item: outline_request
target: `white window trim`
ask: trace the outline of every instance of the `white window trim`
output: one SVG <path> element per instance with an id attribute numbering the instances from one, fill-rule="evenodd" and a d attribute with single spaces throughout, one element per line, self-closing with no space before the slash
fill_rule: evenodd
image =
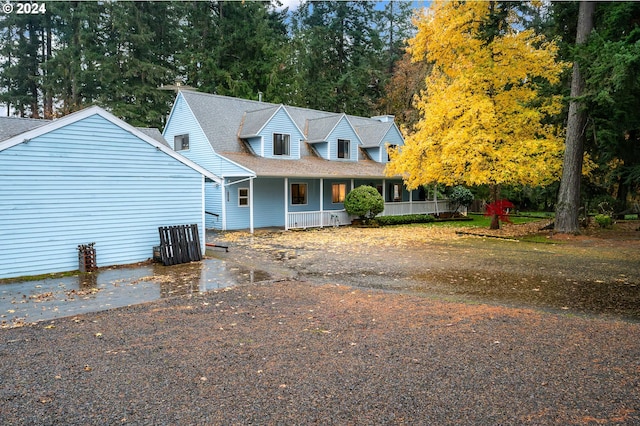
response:
<path id="1" fill-rule="evenodd" d="M 291 134 L 285 133 L 276 132 L 272 133 L 272 148 L 271 152 L 274 157 L 291 157 L 292 148 L 291 143 Z M 277 135 L 288 136 L 288 154 L 276 154 L 275 151 L 275 136 Z"/>
<path id="2" fill-rule="evenodd" d="M 336 141 L 336 158 L 339 160 L 351 160 L 351 139 L 339 138 Z M 344 151 L 346 156 L 341 158 L 340 156 L 339 158 L 339 151 L 340 153 L 339 147 L 340 141 L 343 141 L 347 142 L 347 147 L 348 149 Z"/>
<path id="3" fill-rule="evenodd" d="M 174 145 L 173 147 L 175 152 L 184 151 L 189 151 L 190 149 L 190 140 L 189 133 L 185 133 L 183 134 L 178 134 L 174 135 Z M 188 142 L 188 148 L 182 148 L 183 144 L 181 139 L 185 137 L 186 137 Z M 181 138 L 180 148 L 178 149 L 177 145 L 176 147 L 177 138 Z"/>
<path id="4" fill-rule="evenodd" d="M 344 203 L 344 199 L 346 199 L 347 188 L 347 184 L 343 182 L 344 183 L 332 183 L 332 204 L 342 204 Z M 345 189 L 345 196 L 343 199 L 343 201 L 334 202 L 333 199 L 333 189 L 334 185 L 344 185 Z"/>
<path id="5" fill-rule="evenodd" d="M 238 207 L 242 208 L 246 208 L 249 207 L 250 199 L 250 193 L 249 188 L 243 187 L 239 187 L 238 190 Z M 246 196 L 241 196 L 241 191 L 244 191 L 242 190 L 246 190 Z M 246 204 L 241 204 L 241 199 L 246 199 Z"/>

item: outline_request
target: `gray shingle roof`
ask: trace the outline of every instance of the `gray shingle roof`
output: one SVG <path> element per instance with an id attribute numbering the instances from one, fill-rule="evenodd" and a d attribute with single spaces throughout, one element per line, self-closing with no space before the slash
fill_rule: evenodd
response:
<path id="1" fill-rule="evenodd" d="M 358 134 L 363 141 L 363 147 L 368 148 L 380 146 L 382 142 L 385 135 L 386 135 L 393 125 L 393 122 L 379 122 L 375 123 L 368 123 L 363 126 L 355 127 Z"/>
<path id="2" fill-rule="evenodd" d="M 51 120 L 21 118 L 15 117 L 0 117 L 0 141 L 6 140 L 17 135 L 47 124 L 51 122 Z"/>
<path id="3" fill-rule="evenodd" d="M 264 158 L 245 153 L 224 153 L 225 157 L 255 172 L 257 176 L 270 177 L 281 177 L 281 176 L 306 178 L 316 178 L 320 177 L 327 178 L 335 177 L 350 178 L 364 178 L 385 177 L 384 169 L 386 165 L 370 160 L 361 160 L 357 162 L 341 161 L 330 161 L 314 156 L 307 156 L 297 160 L 289 160 Z"/>
<path id="4" fill-rule="evenodd" d="M 376 119 L 321 111 L 303 108 L 183 90 L 181 94 L 197 120 L 210 143 L 216 152 L 255 172 L 260 176 L 353 177 L 384 177 L 384 165 L 371 160 L 360 152 L 358 162 L 330 161 L 317 157 L 308 144 L 325 140 L 342 117 L 346 116 L 366 148 L 379 145 L 394 122 L 382 122 Z M 239 139 L 256 135 L 280 107 L 284 108 L 294 122 L 306 135 L 307 141 L 300 146 L 301 160 L 268 159 L 248 153 L 245 146 Z"/>
<path id="5" fill-rule="evenodd" d="M 158 128 L 147 128 L 137 127 L 137 129 L 146 135 L 167 146 L 173 149 L 171 146 L 162 135 Z"/>
<path id="6" fill-rule="evenodd" d="M 329 116 L 307 120 L 307 139 L 309 143 L 313 143 L 327 141 L 328 137 L 342 117 L 342 115 L 333 115 Z"/>
<path id="7" fill-rule="evenodd" d="M 277 111 L 279 107 L 275 106 L 272 106 L 264 109 L 246 112 L 243 118 L 243 122 L 241 124 L 241 130 L 239 134 L 240 138 L 247 138 L 257 136 L 260 130 L 264 127 Z"/>

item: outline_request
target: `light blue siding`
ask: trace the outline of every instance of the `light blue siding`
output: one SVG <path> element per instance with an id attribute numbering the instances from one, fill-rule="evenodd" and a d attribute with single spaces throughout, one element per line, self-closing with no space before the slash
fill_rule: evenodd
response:
<path id="1" fill-rule="evenodd" d="M 0 152 L 0 237 L 3 247 L 0 251 L 0 278 L 74 270 L 78 269 L 77 245 L 95 242 L 98 266 L 133 263 L 152 257 L 152 248 L 159 244 L 158 226 L 196 223 L 202 228 L 202 190 L 203 178 L 201 174 L 98 115 L 93 115 Z"/>
<path id="2" fill-rule="evenodd" d="M 223 226 L 222 207 L 222 198 L 221 200 L 222 185 L 207 182 L 205 189 L 205 211 L 216 215 L 205 213 L 205 225 L 207 229 L 216 229 L 221 230 Z"/>
<path id="3" fill-rule="evenodd" d="M 333 130 L 329 137 L 330 151 L 330 160 L 345 161 L 357 161 L 358 157 L 358 150 L 359 138 L 350 124 L 347 119 L 343 117 Z M 338 153 L 337 144 L 338 139 L 345 139 L 350 141 L 350 159 L 337 158 Z"/>
<path id="4" fill-rule="evenodd" d="M 320 142 L 322 143 L 316 143 L 315 142 L 314 147 L 318 153 L 322 158 L 327 159 L 329 155 L 329 143 L 325 142 Z"/>
<path id="5" fill-rule="evenodd" d="M 260 133 L 264 146 L 264 158 L 294 159 L 300 159 L 300 140 L 304 139 L 304 135 L 299 131 L 297 127 L 283 108 L 280 108 L 270 121 L 264 127 Z M 290 156 L 273 156 L 273 133 L 290 134 Z M 260 151 L 255 152 L 260 156 Z"/>
<path id="6" fill-rule="evenodd" d="M 233 180 L 230 180 L 225 188 L 226 218 L 227 230 L 249 229 L 250 220 L 250 211 L 249 206 L 238 206 L 238 188 L 249 188 L 249 182 L 238 179 L 236 180 L 240 183 L 232 184 Z"/>
<path id="7" fill-rule="evenodd" d="M 168 143 L 173 147 L 173 143 L 175 135 L 189 134 L 189 138 L 190 146 L 188 150 L 183 150 L 177 151 L 182 155 L 187 158 L 218 176 L 248 176 L 247 170 L 216 154 L 189 107 L 182 96 L 178 96 L 170 118 L 163 134 Z"/>
<path id="8" fill-rule="evenodd" d="M 197 121 L 194 117 L 189 107 L 182 96 L 178 96 L 170 118 L 164 130 L 163 135 L 174 150 L 174 137 L 177 135 L 189 134 L 189 149 L 177 151 L 182 155 L 203 167 L 215 173 L 211 163 L 214 152 Z"/>
<path id="9" fill-rule="evenodd" d="M 351 185 L 351 179 L 325 179 L 323 182 L 323 210 L 340 210 L 344 209 L 344 203 L 333 203 L 332 194 L 333 196 L 333 184 L 345 184 L 346 191 L 345 195 L 352 190 Z"/>
<path id="10" fill-rule="evenodd" d="M 377 162 L 387 162 L 385 161 L 382 161 L 381 152 L 382 151 L 386 151 L 386 148 L 374 147 L 372 148 L 365 148 L 365 149 L 367 153 L 371 158 L 372 159 Z M 384 159 L 386 160 L 386 156 L 385 154 Z"/>
<path id="11" fill-rule="evenodd" d="M 268 227 L 275 226 L 282 227 L 285 225 L 284 202 L 284 178 L 259 178 L 254 180 L 254 203 L 255 207 L 254 216 L 254 227 Z"/>
<path id="12" fill-rule="evenodd" d="M 383 139 L 382 145 L 378 153 L 378 157 L 377 161 L 384 163 L 388 163 L 388 153 L 386 147 L 389 145 L 393 145 L 400 146 L 404 145 L 404 141 L 401 134 L 396 126 L 392 126 L 387 133 Z"/>
<path id="13" fill-rule="evenodd" d="M 288 198 L 289 212 L 320 211 L 320 181 L 317 179 L 309 179 L 289 178 Z M 307 204 L 292 204 L 291 191 L 291 184 L 307 183 Z"/>
<path id="14" fill-rule="evenodd" d="M 252 149 L 256 155 L 260 156 L 264 155 L 262 153 L 263 146 L 262 145 L 262 137 L 254 137 L 248 139 L 248 142 Z"/>

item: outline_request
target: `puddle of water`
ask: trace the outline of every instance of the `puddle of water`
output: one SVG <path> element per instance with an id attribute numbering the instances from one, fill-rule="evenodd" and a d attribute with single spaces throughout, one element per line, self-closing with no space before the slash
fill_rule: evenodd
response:
<path id="1" fill-rule="evenodd" d="M 419 283 L 415 290 L 427 294 L 461 297 L 484 302 L 495 302 L 527 307 L 532 306 L 555 311 L 560 311 L 578 314 L 591 314 L 620 317 L 629 320 L 640 321 L 640 285 L 628 276 L 622 275 L 605 280 L 583 280 L 566 277 L 558 278 L 536 274 L 527 275 L 493 271 L 489 274 L 484 272 L 457 271 L 439 272 L 433 271 L 427 274 L 417 274 L 411 278 Z"/>
<path id="2" fill-rule="evenodd" d="M 0 326 L 7 327 L 22 323 L 29 323 L 143 303 L 167 297 L 205 292 L 245 283 L 264 281 L 271 278 L 270 274 L 263 271 L 245 269 L 217 259 L 204 259 L 203 261 L 165 267 L 160 264 L 154 264 L 132 267 L 105 269 L 89 274 L 7 284 L 0 284 Z"/>

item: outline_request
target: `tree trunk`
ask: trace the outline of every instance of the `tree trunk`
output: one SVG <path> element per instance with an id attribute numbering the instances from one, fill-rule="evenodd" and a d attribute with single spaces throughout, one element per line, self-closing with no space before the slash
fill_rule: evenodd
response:
<path id="1" fill-rule="evenodd" d="M 577 62 L 574 61 L 571 86 L 571 98 L 568 117 L 563 168 L 556 210 L 555 231 L 561 233 L 579 233 L 578 213 L 580 205 L 580 184 L 583 162 L 585 129 L 587 121 L 587 114 L 578 98 L 584 91 L 585 81 Z M 593 16 L 595 8 L 595 2 L 581 1 L 579 11 L 576 39 L 576 45 L 584 43 L 593 28 Z"/>
<path id="2" fill-rule="evenodd" d="M 500 198 L 500 185 L 490 184 L 490 202 L 495 206 Z M 500 223 L 499 216 L 496 210 L 491 217 L 490 229 L 500 229 Z"/>

